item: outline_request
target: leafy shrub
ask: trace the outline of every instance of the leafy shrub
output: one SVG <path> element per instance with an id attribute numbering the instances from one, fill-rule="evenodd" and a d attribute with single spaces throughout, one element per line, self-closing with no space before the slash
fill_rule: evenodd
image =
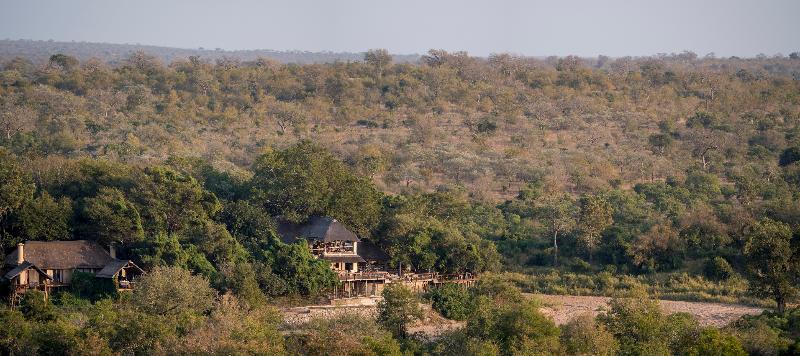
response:
<path id="1" fill-rule="evenodd" d="M 114 280 L 106 278 L 96 278 L 93 274 L 79 271 L 74 271 L 70 280 L 70 291 L 76 296 L 94 301 L 104 298 L 113 298 L 117 296 L 118 292 L 114 282 Z"/>
<path id="2" fill-rule="evenodd" d="M 0 279 L 0 302 L 3 302 L 7 300 L 10 296 L 12 291 L 12 287 L 10 281 L 6 279 Z M 1 253 L 0 257 L 2 257 Z"/>
<path id="3" fill-rule="evenodd" d="M 454 320 L 465 320 L 468 315 L 470 300 L 470 296 L 469 291 L 464 287 L 453 283 L 449 283 L 433 289 L 429 292 L 427 297 L 431 300 L 433 309 L 446 318 Z"/>
<path id="4" fill-rule="evenodd" d="M 20 301 L 19 309 L 29 320 L 46 321 L 56 320 L 57 316 L 56 312 L 52 305 L 47 301 L 43 292 L 31 289 L 26 292 L 22 297 Z"/>
<path id="5" fill-rule="evenodd" d="M 30 325 L 25 319 L 24 315 L 19 311 L 4 307 L 0 309 L 0 335 L 0 354 L 6 355 L 13 354 L 21 354 L 27 342 L 30 338 Z"/>
<path id="6" fill-rule="evenodd" d="M 62 309 L 71 310 L 78 310 L 85 309 L 91 307 L 92 303 L 91 301 L 80 297 L 68 291 L 59 291 L 52 294 L 52 303 Z"/>
<path id="7" fill-rule="evenodd" d="M 619 344 L 612 334 L 601 324 L 597 323 L 591 314 L 585 314 L 575 318 L 562 327 L 561 342 L 567 354 L 574 355 L 595 355 L 599 356 L 608 355 L 614 355 L 618 352 Z"/>
<path id="8" fill-rule="evenodd" d="M 492 135 L 495 133 L 498 127 L 496 120 L 488 117 L 484 117 L 478 121 L 475 125 L 475 131 L 479 133 L 479 134 Z"/>
<path id="9" fill-rule="evenodd" d="M 707 328 L 702 331 L 698 340 L 689 347 L 685 355 L 715 355 L 738 356 L 745 356 L 747 353 L 742 346 L 741 341 L 736 337 L 732 335 L 724 333 L 715 328 Z"/>
<path id="10" fill-rule="evenodd" d="M 800 147 L 790 147 L 784 150 L 781 154 L 779 158 L 779 165 L 783 166 L 787 166 L 795 162 L 800 161 Z"/>
<path id="11" fill-rule="evenodd" d="M 710 279 L 719 281 L 728 279 L 732 277 L 735 273 L 733 269 L 729 263 L 722 257 L 717 256 L 713 258 L 706 260 L 704 267 L 704 273 L 706 277 Z"/>
<path id="12" fill-rule="evenodd" d="M 665 319 L 659 308 L 658 302 L 648 299 L 645 295 L 637 298 L 612 299 L 609 303 L 609 310 L 605 313 L 598 316 L 598 320 L 611 332 L 620 343 L 621 353 L 631 355 L 639 354 L 662 355 L 669 354 L 669 341 L 665 332 Z"/>
<path id="13" fill-rule="evenodd" d="M 787 349 L 792 342 L 791 340 L 783 336 L 781 330 L 769 325 L 774 322 L 767 313 L 763 315 L 755 317 L 746 316 L 732 324 L 732 333 L 740 339 L 745 350 L 751 355 L 776 355 Z"/>
<path id="14" fill-rule="evenodd" d="M 212 309 L 216 293 L 205 277 L 193 275 L 187 270 L 177 267 L 155 267 L 150 273 L 139 278 L 131 301 L 143 311 L 157 315 L 165 315 L 200 314 Z"/>
<path id="15" fill-rule="evenodd" d="M 288 354 L 307 355 L 401 355 L 399 342 L 392 338 L 392 334 L 378 325 L 375 321 L 353 314 L 346 314 L 332 319 L 316 318 L 298 327 L 303 333 L 290 336 L 287 340 Z"/>
<path id="16" fill-rule="evenodd" d="M 378 303 L 378 322 L 393 333 L 396 337 L 405 338 L 408 324 L 423 317 L 423 312 L 419 305 L 416 295 L 408 288 L 399 284 L 391 284 L 386 286 L 382 293 L 383 300 Z"/>
<path id="17" fill-rule="evenodd" d="M 194 354 L 239 355 L 270 354 L 280 355 L 284 353 L 284 339 L 278 329 L 281 319 L 280 313 L 276 309 L 269 307 L 253 308 L 249 306 L 240 305 L 234 297 L 217 306 L 211 313 L 204 325 L 195 329 L 189 334 L 181 337 L 172 344 L 165 347 L 165 354 L 189 355 Z"/>
<path id="18" fill-rule="evenodd" d="M 504 273 L 496 277 L 511 282 L 526 292 L 548 294 L 567 295 L 627 296 L 633 291 L 646 291 L 650 294 L 657 295 L 662 299 L 696 301 L 702 301 L 745 304 L 769 307 L 774 305 L 768 300 L 753 298 L 748 292 L 748 282 L 735 274 L 727 280 L 715 281 L 685 273 L 671 273 L 648 275 L 617 275 L 607 272 L 602 272 L 590 275 L 567 272 L 561 272 L 552 270 L 547 273 L 533 273 L 529 274 L 513 273 Z"/>
<path id="19" fill-rule="evenodd" d="M 360 119 L 356 121 L 356 125 L 362 126 L 368 128 L 378 128 L 380 125 L 376 122 L 372 120 L 366 119 Z"/>
<path id="20" fill-rule="evenodd" d="M 487 341 L 499 347 L 502 354 L 520 354 L 527 350 L 536 350 L 545 354 L 554 353 L 560 349 L 559 335 L 560 331 L 551 319 L 543 315 L 539 310 L 539 303 L 530 300 L 519 303 L 499 303 L 485 295 L 478 295 L 474 303 L 474 310 L 467 321 L 465 329 L 467 336 L 475 341 Z M 488 344 L 473 344 L 483 350 Z"/>
<path id="21" fill-rule="evenodd" d="M 592 268 L 591 264 L 583 259 L 578 257 L 574 257 L 570 262 L 572 269 L 573 270 L 577 272 L 586 272 L 591 270 Z"/>

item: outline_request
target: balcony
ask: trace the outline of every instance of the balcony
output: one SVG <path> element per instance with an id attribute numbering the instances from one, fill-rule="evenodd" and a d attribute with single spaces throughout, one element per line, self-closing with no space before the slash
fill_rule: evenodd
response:
<path id="1" fill-rule="evenodd" d="M 381 271 L 379 272 L 358 272 L 354 273 L 348 272 L 339 272 L 338 277 L 340 281 L 366 281 L 370 280 L 374 281 L 381 280 L 386 280 L 390 278 L 390 273 Z"/>

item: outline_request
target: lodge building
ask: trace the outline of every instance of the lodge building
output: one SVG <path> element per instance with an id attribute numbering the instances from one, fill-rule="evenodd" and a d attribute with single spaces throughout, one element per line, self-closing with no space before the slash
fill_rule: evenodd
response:
<path id="1" fill-rule="evenodd" d="M 455 283 L 469 285 L 475 281 L 475 276 L 468 273 L 455 275 L 442 275 L 435 273 L 405 273 L 401 270 L 391 274 L 388 268 L 390 256 L 374 243 L 360 238 L 335 219 L 321 216 L 313 216 L 305 222 L 298 224 L 283 221 L 279 223 L 277 231 L 283 243 L 295 243 L 306 241 L 311 253 L 317 258 L 328 262 L 332 270 L 337 273 L 339 283 L 329 295 L 330 300 L 343 298 L 379 296 L 387 283 L 401 283 L 418 292 L 423 292 L 429 288 L 444 283 Z M 92 274 L 97 278 L 112 279 L 119 290 L 131 290 L 135 283 L 135 278 L 145 272 L 130 260 L 118 259 L 113 245 L 105 249 L 95 242 L 82 240 L 69 241 L 29 241 L 18 244 L 17 248 L 7 256 L 0 268 L 0 278 L 10 282 L 12 295 L 12 306 L 26 290 L 35 289 L 45 292 L 45 297 L 55 288 L 69 286 L 73 275 L 76 271 Z"/>
<path id="2" fill-rule="evenodd" d="M 423 292 L 429 288 L 444 283 L 453 283 L 471 285 L 476 280 L 470 273 L 454 275 L 442 275 L 435 273 L 404 273 L 399 269 L 396 274 L 389 272 L 388 265 L 391 257 L 371 241 L 361 239 L 335 219 L 328 217 L 312 216 L 306 222 L 299 224 L 283 221 L 278 224 L 278 233 L 284 243 L 296 243 L 305 239 L 314 256 L 330 263 L 331 268 L 338 274 L 339 283 L 329 295 L 330 299 L 379 296 L 387 283 L 401 283 L 418 292 Z"/>
<path id="3" fill-rule="evenodd" d="M 82 240 L 73 241 L 28 241 L 24 243 L 19 243 L 14 251 L 8 255 L 0 269 L 0 276 L 10 282 L 12 290 L 12 305 L 21 294 L 30 289 L 37 289 L 43 291 L 46 295 L 54 288 L 70 286 L 72 276 L 76 271 L 92 274 L 97 278 L 113 279 L 120 290 L 128 290 L 132 288 L 136 277 L 145 272 L 130 260 L 117 259 L 114 244 L 107 250 L 95 242 Z"/>

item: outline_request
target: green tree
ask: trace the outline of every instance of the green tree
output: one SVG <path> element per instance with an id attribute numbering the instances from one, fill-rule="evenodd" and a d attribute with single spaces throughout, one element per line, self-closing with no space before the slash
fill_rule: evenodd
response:
<path id="1" fill-rule="evenodd" d="M 58 167 L 50 171 L 43 169 L 43 174 L 39 176 L 42 188 L 54 196 L 67 196 L 75 201 L 79 201 L 85 198 L 97 196 L 102 188 L 115 188 L 127 193 L 133 184 L 134 177 L 137 170 L 133 167 L 124 163 L 117 162 L 101 159 L 91 159 L 85 158 L 73 161 L 61 162 L 54 158 L 53 163 L 46 161 L 41 163 Z M 59 168 L 59 164 L 64 165 Z"/>
<path id="2" fill-rule="evenodd" d="M 99 337 L 107 340 L 108 344 L 115 352 L 134 355 L 140 355 L 153 353 L 167 343 L 177 338 L 177 329 L 190 330 L 192 318 L 180 318 L 171 313 L 165 315 L 151 314 L 150 309 L 137 308 L 127 303 L 114 303 L 111 299 L 97 301 L 87 312 L 86 329 L 97 332 Z"/>
<path id="3" fill-rule="evenodd" d="M 79 65 L 79 61 L 76 58 L 69 55 L 58 53 L 59 54 L 54 54 L 50 56 L 49 61 L 50 65 L 56 65 L 67 71 L 71 70 L 75 68 Z"/>
<path id="4" fill-rule="evenodd" d="M 230 298 L 215 307 L 201 325 L 191 329 L 187 334 L 162 346 L 163 350 L 156 353 L 173 354 L 256 355 L 278 355 L 285 354 L 284 337 L 279 329 L 282 319 L 279 311 L 271 307 L 252 308 L 240 305 L 235 298 Z"/>
<path id="5" fill-rule="evenodd" d="M 495 331 L 497 340 L 507 354 L 520 354 L 533 351 L 539 354 L 556 354 L 560 348 L 559 338 L 560 330 L 550 318 L 542 314 L 539 310 L 540 304 L 529 301 L 515 308 L 508 308 L 499 316 Z"/>
<path id="6" fill-rule="evenodd" d="M 598 320 L 613 334 L 620 344 L 620 353 L 627 355 L 670 355 L 669 339 L 665 334 L 665 322 L 664 317 L 659 308 L 658 302 L 648 299 L 645 295 L 635 298 L 614 298 L 609 303 L 609 308 L 607 312 L 598 316 Z"/>
<path id="7" fill-rule="evenodd" d="M 79 351 L 89 351 L 87 350 L 80 350 L 81 342 L 80 337 L 77 333 L 78 331 L 76 326 L 70 323 L 63 321 L 53 321 L 55 322 L 33 324 L 31 340 L 35 347 L 35 354 L 48 355 L 75 354 Z"/>
<path id="8" fill-rule="evenodd" d="M 31 201 L 22 208 L 14 217 L 13 226 L 15 226 L 19 236 L 32 240 L 49 241 L 64 240 L 68 240 L 72 239 L 72 230 L 73 208 L 71 199 L 67 197 L 62 197 L 56 201 L 49 193 L 43 192 L 42 194 Z"/>
<path id="9" fill-rule="evenodd" d="M 81 217 L 86 220 L 81 229 L 82 235 L 105 245 L 116 243 L 128 245 L 142 241 L 144 237 L 144 231 L 138 209 L 126 199 L 123 193 L 119 189 L 103 187 L 96 197 L 88 198 L 84 201 Z"/>
<path id="10" fill-rule="evenodd" d="M 597 323 L 594 317 L 590 314 L 586 314 L 576 317 L 562 327 L 561 342 L 567 354 L 572 355 L 586 355 L 609 356 L 616 355 L 619 349 L 619 344 L 611 333 L 607 330 L 603 324 Z"/>
<path id="11" fill-rule="evenodd" d="M 131 301 L 144 312 L 156 315 L 173 316 L 187 314 L 200 314 L 212 309 L 216 293 L 209 283 L 207 279 L 201 276 L 193 275 L 189 271 L 179 267 L 162 267 L 158 266 L 137 280 L 137 284 Z"/>
<path id="12" fill-rule="evenodd" d="M 378 322 L 395 335 L 395 337 L 405 339 L 407 335 L 407 329 L 409 324 L 423 317 L 423 312 L 419 304 L 419 300 L 410 289 L 400 284 L 389 284 L 384 289 L 382 293 L 383 299 L 379 302 L 377 307 L 378 313 Z"/>
<path id="13" fill-rule="evenodd" d="M 259 157 L 253 167 L 255 174 L 251 182 L 253 189 L 252 199 L 264 207 L 273 214 L 294 222 L 301 222 L 313 215 L 326 215 L 337 219 L 360 235 L 365 237 L 376 226 L 381 213 L 380 194 L 368 180 L 352 175 L 342 163 L 321 147 L 308 141 L 303 141 L 285 150 L 270 152 Z"/>
<path id="14" fill-rule="evenodd" d="M 726 259 L 720 256 L 715 257 L 707 259 L 704 264 L 704 273 L 706 277 L 712 280 L 723 281 L 728 279 L 735 275 L 735 272 L 733 268 Z"/>
<path id="15" fill-rule="evenodd" d="M 687 189 L 691 192 L 704 198 L 704 200 L 708 200 L 716 198 L 721 193 L 719 180 L 715 175 L 695 170 L 688 172 L 685 184 Z"/>
<path id="16" fill-rule="evenodd" d="M 263 253 L 268 252 L 268 248 L 276 238 L 275 230 L 276 224 L 265 209 L 260 206 L 254 205 L 244 200 L 238 200 L 236 201 L 226 202 L 222 210 L 218 216 L 218 220 L 226 225 L 227 229 L 238 242 L 247 248 L 254 257 L 263 261 L 266 257 Z"/>
<path id="17" fill-rule="evenodd" d="M 30 340 L 31 326 L 20 311 L 12 308 L 2 307 L 0 310 L 0 325 L 4 325 L 0 330 L 0 353 L 8 355 L 22 354 Z"/>
<path id="18" fill-rule="evenodd" d="M 38 290 L 32 289 L 25 292 L 20 301 L 19 310 L 30 320 L 42 322 L 52 321 L 57 319 L 59 315 L 54 307 L 46 297 L 44 293 Z"/>
<path id="19" fill-rule="evenodd" d="M 256 276 L 256 272 L 251 264 L 244 262 L 234 264 L 228 263 L 221 269 L 220 273 L 222 278 L 220 284 L 233 293 L 244 306 L 251 308 L 263 307 L 267 302 L 266 297 L 261 290 Z"/>
<path id="20" fill-rule="evenodd" d="M 729 331 L 740 340 L 743 347 L 748 354 L 753 355 L 781 355 L 792 344 L 792 340 L 786 336 L 784 331 L 773 326 L 776 320 L 769 320 L 769 316 L 764 315 L 755 317 L 745 317 L 735 321 L 724 331 Z M 785 354 L 791 355 L 790 352 Z"/>
<path id="21" fill-rule="evenodd" d="M 689 346 L 689 349 L 686 355 L 696 356 L 705 355 L 717 355 L 744 356 L 748 354 L 743 348 L 740 340 L 734 336 L 722 332 L 715 328 L 707 328 L 702 331 L 697 342 Z"/>
<path id="22" fill-rule="evenodd" d="M 779 166 L 787 166 L 795 162 L 800 161 L 800 146 L 791 146 L 793 147 L 786 148 L 781 154 L 779 158 Z"/>
<path id="23" fill-rule="evenodd" d="M 596 195 L 588 195 L 581 198 L 580 202 L 579 229 L 579 240 L 586 251 L 588 252 L 590 261 L 593 259 L 594 252 L 597 248 L 600 239 L 601 233 L 613 223 L 613 208 L 604 197 Z"/>
<path id="24" fill-rule="evenodd" d="M 334 286 L 338 281 L 337 277 L 330 268 L 328 262 L 318 259 L 312 255 L 308 246 L 305 241 L 292 244 L 285 244 L 276 240 L 273 247 L 274 261 L 272 264 L 272 272 L 286 282 L 288 294 L 299 294 L 307 296 L 314 296 Z"/>
<path id="25" fill-rule="evenodd" d="M 571 198 L 564 194 L 545 195 L 536 209 L 536 215 L 542 218 L 552 234 L 553 238 L 553 265 L 558 266 L 558 238 L 560 233 L 567 233 L 576 226 L 576 220 L 577 210 L 575 205 Z"/>
<path id="26" fill-rule="evenodd" d="M 664 155 L 668 153 L 674 145 L 674 141 L 672 135 L 668 133 L 656 133 L 649 136 L 648 141 L 651 147 L 651 151 L 656 154 L 660 155 Z"/>
<path id="27" fill-rule="evenodd" d="M 0 222 L 6 214 L 15 211 L 32 199 L 35 191 L 35 186 L 30 176 L 22 170 L 15 157 L 9 152 L 3 148 L 0 148 L 0 183 L 0 215 Z"/>
<path id="28" fill-rule="evenodd" d="M 381 79 L 383 75 L 384 69 L 392 63 L 392 57 L 386 49 L 371 49 L 365 53 L 364 57 L 364 61 L 375 68 L 378 79 Z"/>
<path id="29" fill-rule="evenodd" d="M 501 353 L 510 355 L 521 354 L 554 354 L 559 352 L 560 348 L 559 336 L 560 331 L 553 321 L 539 311 L 540 305 L 536 300 L 524 300 L 517 288 L 503 283 L 493 286 L 488 283 L 481 282 L 470 301 L 472 307 L 465 328 L 466 335 L 471 339 L 488 344 L 483 346 L 475 345 L 482 349 L 489 344 L 498 346 Z"/>
<path id="30" fill-rule="evenodd" d="M 196 248 L 205 258 L 213 263 L 218 268 L 227 263 L 235 263 L 243 261 L 247 258 L 247 253 L 239 243 L 232 237 L 223 224 L 210 221 L 201 221 L 190 225 L 181 235 L 181 243 L 188 248 Z"/>
<path id="31" fill-rule="evenodd" d="M 164 231 L 168 233 L 180 232 L 194 222 L 201 222 L 216 214 L 222 206 L 214 194 L 203 189 L 195 179 L 184 175 L 170 168 L 161 166 L 146 167 L 135 179 L 136 183 L 130 194 L 142 216 L 144 226 L 147 233 L 154 233 L 158 231 Z"/>
<path id="32" fill-rule="evenodd" d="M 468 289 L 461 285 L 453 283 L 447 283 L 428 292 L 428 298 L 431 300 L 432 308 L 446 318 L 454 320 L 465 320 L 468 315 L 470 307 L 469 305 L 470 297 Z"/>
<path id="33" fill-rule="evenodd" d="M 106 278 L 97 278 L 91 273 L 78 271 L 74 271 L 71 275 L 69 289 L 71 293 L 78 297 L 94 301 L 104 298 L 116 298 L 118 295 L 118 291 L 114 281 Z"/>
<path id="34" fill-rule="evenodd" d="M 792 229 L 786 224 L 768 219 L 762 219 L 751 227 L 746 237 L 746 241 L 743 249 L 746 267 L 751 280 L 751 288 L 754 293 L 760 296 L 773 298 L 777 305 L 777 311 L 781 314 L 785 312 L 787 300 L 797 295 L 800 282 L 800 263 L 798 253 L 791 243 Z"/>
<path id="35" fill-rule="evenodd" d="M 356 314 L 344 315 L 334 318 L 316 318 L 301 326 L 304 331 L 303 335 L 289 336 L 287 342 L 289 354 L 308 355 L 386 355 L 397 356 L 402 355 L 400 344 L 391 334 L 372 319 L 363 317 Z"/>

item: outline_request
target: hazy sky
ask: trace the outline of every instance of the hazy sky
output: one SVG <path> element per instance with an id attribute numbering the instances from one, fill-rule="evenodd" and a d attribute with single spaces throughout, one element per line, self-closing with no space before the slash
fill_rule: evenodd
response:
<path id="1" fill-rule="evenodd" d="M 211 1 L 204 0 L 184 1 L 152 0 L 118 1 L 108 0 L 76 1 L 0 0 L 0 38 L 149 44 L 189 48 L 262 49 L 360 52 L 372 48 L 386 48 L 395 53 L 423 53 L 430 49 L 465 50 L 474 55 L 507 52 L 529 55 L 646 55 L 690 50 L 702 55 L 713 51 L 719 56 L 788 53 L 800 50 L 800 0 L 644 0 L 526 1 L 504 0 L 483 1 L 427 0 L 359 1 L 355 0 Z"/>

